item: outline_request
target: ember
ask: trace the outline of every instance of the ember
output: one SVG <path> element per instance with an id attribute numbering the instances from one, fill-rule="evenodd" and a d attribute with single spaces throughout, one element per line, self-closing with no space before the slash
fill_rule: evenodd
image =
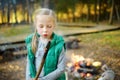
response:
<path id="1" fill-rule="evenodd" d="M 87 80 L 94 80 L 94 76 L 99 74 L 99 70 L 101 65 L 101 62 L 94 62 L 94 60 L 89 58 L 86 59 L 82 56 L 72 54 L 71 59 L 71 63 L 69 63 L 67 64 L 68 68 L 67 69 L 69 73 L 73 74 L 73 76 Z"/>

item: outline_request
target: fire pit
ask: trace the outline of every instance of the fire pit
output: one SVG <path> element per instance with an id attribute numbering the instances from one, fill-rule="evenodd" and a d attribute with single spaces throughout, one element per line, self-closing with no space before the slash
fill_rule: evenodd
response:
<path id="1" fill-rule="evenodd" d="M 83 56 L 77 55 L 72 54 L 71 58 L 71 62 L 67 63 L 67 69 L 68 75 L 72 76 L 74 78 L 78 78 L 78 80 L 80 79 L 85 80 L 97 80 L 97 79 L 99 76 L 102 63 L 98 61 L 94 61 L 93 59 L 89 58 L 84 58 Z M 71 80 L 75 80 L 77 79 L 72 79 L 71 77 Z M 70 80 L 69 78 L 68 80 Z"/>

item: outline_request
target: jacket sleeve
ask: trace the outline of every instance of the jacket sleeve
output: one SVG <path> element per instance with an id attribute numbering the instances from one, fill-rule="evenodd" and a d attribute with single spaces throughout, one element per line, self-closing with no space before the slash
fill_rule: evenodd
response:
<path id="1" fill-rule="evenodd" d="M 58 60 L 58 62 L 57 69 L 45 76 L 38 79 L 39 80 L 56 80 L 60 75 L 64 73 L 66 65 L 66 60 L 65 53 L 65 49 L 63 48 Z"/>
<path id="2" fill-rule="evenodd" d="M 27 56 L 27 60 L 26 63 L 27 61 L 26 68 L 26 80 L 31 80 L 29 68 L 29 61 Z"/>
<path id="3" fill-rule="evenodd" d="M 29 63 L 28 54 L 29 50 L 28 52 L 28 45 L 31 41 L 33 34 L 31 34 L 25 38 L 25 41 L 27 50 L 27 54 L 26 65 L 26 77 L 25 75 L 26 79 L 27 80 L 32 80 L 31 76 L 30 75 L 30 71 L 29 67 L 30 67 Z"/>

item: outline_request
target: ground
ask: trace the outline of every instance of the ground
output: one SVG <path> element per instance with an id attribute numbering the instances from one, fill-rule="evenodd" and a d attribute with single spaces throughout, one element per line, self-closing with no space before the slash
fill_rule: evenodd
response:
<path id="1" fill-rule="evenodd" d="M 73 36 L 81 40 L 80 44 L 79 42 L 80 47 L 77 49 L 75 49 L 67 50 L 67 55 L 71 55 L 71 53 L 76 53 L 74 54 L 82 55 L 87 58 L 87 57 L 89 58 L 93 58 L 95 60 L 100 61 L 105 64 L 106 64 L 114 71 L 116 76 L 115 79 L 116 80 L 120 80 L 120 50 L 120 30 L 115 30 L 117 31 L 103 32 L 96 33 L 90 34 L 79 35 Z M 24 56 L 25 57 L 13 58 L 8 61 L 5 61 L 0 63 L 0 71 L 1 77 L 0 75 L 0 80 L 25 80 L 25 71 L 26 61 L 26 57 Z"/>

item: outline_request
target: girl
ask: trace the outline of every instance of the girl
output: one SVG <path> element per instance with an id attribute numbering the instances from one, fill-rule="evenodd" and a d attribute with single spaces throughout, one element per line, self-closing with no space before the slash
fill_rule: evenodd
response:
<path id="1" fill-rule="evenodd" d="M 45 52 L 45 48 L 49 40 L 50 42 L 50 47 L 48 51 L 47 56 L 45 60 L 44 65 L 40 74 L 38 80 L 65 80 L 65 76 L 64 72 L 65 68 L 65 49 L 63 37 L 56 35 L 53 31 L 56 25 L 56 21 L 55 14 L 52 10 L 44 8 L 43 9 L 39 9 L 35 11 L 34 21 L 35 29 L 35 33 L 32 34 L 28 36 L 25 40 L 27 47 L 28 55 L 27 53 L 27 58 L 26 75 L 26 80 L 30 80 L 34 79 L 37 73 L 39 67 L 42 60 L 42 58 Z"/>

